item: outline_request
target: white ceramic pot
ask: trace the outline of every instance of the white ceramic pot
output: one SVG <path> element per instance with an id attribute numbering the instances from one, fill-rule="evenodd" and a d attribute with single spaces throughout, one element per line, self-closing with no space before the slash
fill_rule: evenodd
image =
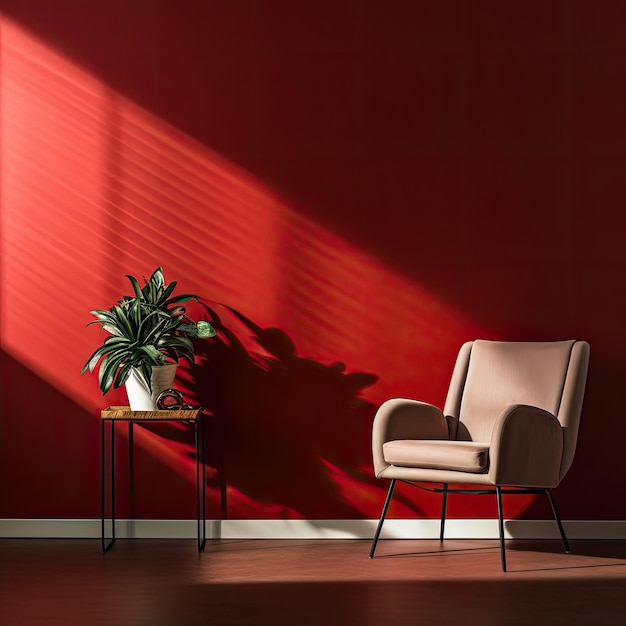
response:
<path id="1" fill-rule="evenodd" d="M 164 365 L 152 367 L 151 384 L 152 391 L 151 392 L 142 376 L 138 374 L 136 370 L 132 369 L 130 375 L 125 384 L 126 392 L 127 392 L 130 409 L 134 411 L 152 411 L 156 410 L 156 400 L 160 393 L 166 389 L 172 388 L 174 381 L 178 364 L 176 363 L 169 363 Z"/>

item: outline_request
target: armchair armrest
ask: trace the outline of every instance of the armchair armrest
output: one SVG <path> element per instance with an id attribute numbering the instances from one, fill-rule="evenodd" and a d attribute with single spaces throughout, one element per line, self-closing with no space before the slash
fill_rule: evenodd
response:
<path id="1" fill-rule="evenodd" d="M 563 452 L 563 435 L 562 428 L 557 418 L 548 411 L 528 405 L 511 405 L 500 414 L 494 425 L 490 446 L 490 458 L 489 477 L 492 484 L 525 487 L 551 488 L 558 485 L 561 461 Z"/>
<path id="2" fill-rule="evenodd" d="M 372 428 L 372 447 L 374 470 L 376 477 L 390 465 L 384 461 L 382 448 L 384 443 L 391 440 L 408 439 L 448 439 L 448 426 L 442 411 L 437 407 L 420 401 L 398 398 L 388 400 L 381 405 L 375 415 Z"/>

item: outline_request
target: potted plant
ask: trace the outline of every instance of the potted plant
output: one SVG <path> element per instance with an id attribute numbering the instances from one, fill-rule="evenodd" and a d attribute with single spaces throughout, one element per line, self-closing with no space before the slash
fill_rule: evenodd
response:
<path id="1" fill-rule="evenodd" d="M 109 335 L 83 366 L 81 373 L 98 371 L 99 385 L 103 396 L 111 389 L 126 385 L 132 410 L 154 410 L 156 397 L 163 389 L 171 387 L 179 359 L 184 358 L 190 363 L 194 363 L 194 348 L 191 338 L 205 338 L 216 336 L 216 331 L 208 321 L 195 321 L 189 317 L 183 304 L 190 301 L 199 301 L 198 296 L 191 294 L 173 295 L 177 282 L 166 284 L 162 268 L 158 267 L 142 287 L 135 277 L 127 275 L 134 292 L 134 296 L 124 296 L 108 310 L 94 310 L 90 313 L 97 318 L 87 325 L 99 324 Z M 145 400 L 135 400 L 134 392 L 144 390 Z"/>

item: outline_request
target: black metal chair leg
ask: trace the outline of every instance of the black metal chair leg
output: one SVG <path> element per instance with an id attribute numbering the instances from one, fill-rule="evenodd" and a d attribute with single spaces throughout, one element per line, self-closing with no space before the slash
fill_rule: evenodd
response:
<path id="1" fill-rule="evenodd" d="M 556 506 L 555 502 L 552 495 L 551 489 L 545 489 L 545 492 L 550 502 L 554 517 L 557 523 L 558 527 L 565 549 L 565 553 L 569 553 L 571 552 L 569 544 L 559 515 Z"/>
<path id="2" fill-rule="evenodd" d="M 440 542 L 444 541 L 444 532 L 446 515 L 447 493 L 448 484 L 444 482 L 443 486 L 442 497 L 442 508 L 440 528 Z"/>
<path id="3" fill-rule="evenodd" d="M 506 562 L 505 541 L 504 536 L 503 509 L 502 504 L 502 489 L 500 486 L 496 486 L 497 501 L 498 509 L 498 522 L 499 526 L 500 548 L 502 569 L 503 573 L 507 571 Z"/>
<path id="4" fill-rule="evenodd" d="M 373 540 L 370 551 L 369 558 L 373 558 L 374 553 L 387 511 L 394 489 L 396 483 L 396 479 L 392 479 L 390 484 L 383 508 L 381 515 Z"/>

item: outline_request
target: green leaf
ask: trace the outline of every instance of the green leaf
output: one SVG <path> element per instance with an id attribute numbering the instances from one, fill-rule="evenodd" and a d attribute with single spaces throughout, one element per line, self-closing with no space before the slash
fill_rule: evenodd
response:
<path id="1" fill-rule="evenodd" d="M 87 370 L 92 374 L 101 357 L 98 353 L 101 349 L 100 347 L 86 362 L 81 370 L 81 374 L 84 374 Z"/>
<path id="2" fill-rule="evenodd" d="M 109 391 L 114 381 L 115 376 L 118 371 L 123 358 L 119 356 L 115 357 L 111 355 L 107 355 L 103 360 L 100 366 L 99 375 L 99 384 L 103 395 Z"/>
<path id="3" fill-rule="evenodd" d="M 163 269 L 159 266 L 153 273 L 150 278 L 149 282 L 153 284 L 157 287 L 163 287 L 165 283 L 164 278 Z"/>
<path id="4" fill-rule="evenodd" d="M 152 369 L 150 365 L 142 363 L 136 370 L 136 374 L 142 378 L 145 383 L 147 388 L 152 392 L 151 383 L 151 379 Z"/>
<path id="5" fill-rule="evenodd" d="M 142 291 L 139 283 L 135 277 L 129 275 L 125 275 L 131 283 L 133 290 L 135 294 L 135 297 L 141 299 L 142 295 Z"/>
<path id="6" fill-rule="evenodd" d="M 114 388 L 118 388 L 125 384 L 128 378 L 133 367 L 132 363 L 128 362 L 123 364 L 120 368 L 117 376 L 115 381 Z"/>
<path id="7" fill-rule="evenodd" d="M 200 338 L 208 338 L 216 336 L 217 333 L 214 327 L 207 321 L 202 320 L 197 322 L 196 326 L 197 330 L 197 336 Z"/>
<path id="8" fill-rule="evenodd" d="M 184 294 L 182 295 L 176 296 L 169 299 L 165 304 L 168 307 L 174 304 L 180 304 L 185 302 L 192 301 L 199 302 L 199 297 L 195 295 L 191 294 Z"/>
<path id="9" fill-rule="evenodd" d="M 167 306 L 167 300 L 170 296 L 174 290 L 177 284 L 178 283 L 174 281 L 168 285 L 160 295 L 158 305 L 161 306 Z"/>
<path id="10" fill-rule="evenodd" d="M 146 356 L 154 365 L 158 365 L 163 364 L 164 360 L 163 354 L 152 345 L 147 345 L 145 346 L 141 346 L 137 349 L 146 355 Z"/>

